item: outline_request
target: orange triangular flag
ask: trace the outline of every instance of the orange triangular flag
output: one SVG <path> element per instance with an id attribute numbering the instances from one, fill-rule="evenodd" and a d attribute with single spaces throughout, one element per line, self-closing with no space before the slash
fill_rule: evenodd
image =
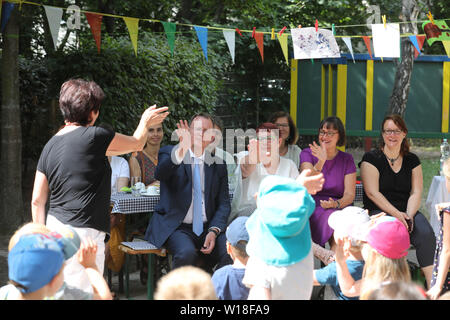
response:
<path id="1" fill-rule="evenodd" d="M 419 47 L 420 51 L 422 49 L 424 42 L 426 38 L 426 36 L 424 35 L 420 35 L 416 36 L 416 37 Z M 417 58 L 420 53 L 414 46 L 415 52 L 415 58 Z"/>
<path id="2" fill-rule="evenodd" d="M 369 52 L 369 54 L 371 58 L 372 59 L 373 59 L 372 55 L 371 46 L 371 41 L 369 36 L 363 36 L 363 39 L 367 48 Z"/>
<path id="3" fill-rule="evenodd" d="M 257 45 L 259 49 L 260 54 L 262 59 L 262 62 L 264 62 L 264 34 L 260 32 L 255 32 L 255 40 Z"/>
<path id="4" fill-rule="evenodd" d="M 102 18 L 103 16 L 98 14 L 92 13 L 88 13 L 86 12 L 85 14 L 89 24 L 91 28 L 92 33 L 98 49 L 98 53 L 100 53 L 101 43 L 101 28 Z"/>

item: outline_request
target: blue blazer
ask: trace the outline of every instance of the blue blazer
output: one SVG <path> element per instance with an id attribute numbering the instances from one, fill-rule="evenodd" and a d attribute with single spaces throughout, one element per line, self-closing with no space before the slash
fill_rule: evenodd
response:
<path id="1" fill-rule="evenodd" d="M 191 161 L 188 153 L 180 164 L 176 164 L 172 161 L 171 154 L 175 150 L 175 146 L 166 146 L 160 149 L 158 157 L 158 164 L 155 171 L 155 178 L 160 181 L 160 200 L 150 221 L 145 234 L 145 239 L 156 246 L 161 247 L 172 233 L 180 226 L 186 215 L 192 201 L 192 172 Z M 211 162 L 205 161 L 204 168 L 204 176 L 205 208 L 208 227 L 217 227 L 224 231 L 226 227 L 228 218 L 230 211 L 230 204 L 228 184 L 228 178 L 226 164 L 218 163 L 206 164 Z"/>

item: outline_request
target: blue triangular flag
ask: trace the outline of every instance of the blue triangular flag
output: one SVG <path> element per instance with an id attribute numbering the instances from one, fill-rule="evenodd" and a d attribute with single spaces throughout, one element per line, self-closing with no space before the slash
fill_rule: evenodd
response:
<path id="1" fill-rule="evenodd" d="M 15 3 L 5 2 L 4 1 L 3 6 L 1 12 L 1 27 L 0 29 L 3 34 L 3 32 L 5 27 L 10 17 L 11 13 L 14 8 Z"/>
<path id="2" fill-rule="evenodd" d="M 205 57 L 206 59 L 207 62 L 208 60 L 207 50 L 208 34 L 208 29 L 204 27 L 194 26 L 194 30 L 195 29 L 201 46 Z"/>
<path id="3" fill-rule="evenodd" d="M 420 53 L 420 50 L 421 52 L 417 39 L 418 38 L 414 35 L 410 36 L 409 37 L 409 38 L 412 43 L 415 47 L 418 52 Z"/>

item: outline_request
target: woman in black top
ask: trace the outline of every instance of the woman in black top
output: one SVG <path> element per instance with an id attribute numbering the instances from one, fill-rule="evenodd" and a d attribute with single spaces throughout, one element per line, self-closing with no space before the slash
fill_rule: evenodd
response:
<path id="1" fill-rule="evenodd" d="M 149 126 L 161 123 L 168 114 L 167 107 L 159 108 L 153 106 L 144 111 L 139 124 L 133 135 L 129 136 L 114 132 L 104 128 L 93 126 L 99 115 L 100 107 L 104 94 L 102 90 L 95 82 L 78 79 L 72 79 L 64 83 L 61 88 L 59 102 L 60 108 L 66 125 L 47 142 L 41 154 L 37 168 L 32 197 L 32 214 L 33 222 L 47 224 L 50 228 L 55 227 L 59 224 L 66 224 L 75 228 L 81 236 L 92 238 L 98 244 L 97 259 L 97 266 L 103 274 L 104 256 L 104 239 L 110 228 L 109 212 L 111 185 L 111 169 L 107 159 L 108 155 L 117 155 L 142 150 L 146 140 Z M 46 216 L 45 208 L 48 195 L 50 195 L 49 209 Z M 64 274 L 68 273 L 69 264 L 66 265 Z"/>
<path id="2" fill-rule="evenodd" d="M 423 186 L 423 178 L 422 169 L 419 158 L 409 151 L 409 144 L 406 136 L 408 131 L 405 123 L 400 115 L 389 115 L 382 121 L 382 144 L 380 149 L 367 152 L 359 163 L 364 190 L 363 202 L 365 207 L 371 215 L 384 212 L 399 219 L 410 232 L 410 239 L 416 250 L 418 261 L 424 273 L 429 288 L 431 279 L 436 241 L 433 231 L 427 219 L 419 211 Z"/>

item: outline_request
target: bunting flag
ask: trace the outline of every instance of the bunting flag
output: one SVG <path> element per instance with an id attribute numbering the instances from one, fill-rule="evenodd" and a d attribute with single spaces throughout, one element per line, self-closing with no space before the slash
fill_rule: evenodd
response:
<path id="1" fill-rule="evenodd" d="M 204 27 L 194 26 L 197 36 L 203 51 L 205 57 L 207 62 L 208 62 L 207 46 L 208 38 L 208 29 Z"/>
<path id="2" fill-rule="evenodd" d="M 1 1 L 0 3 L 0 10 L 1 26 L 0 30 L 3 34 L 4 28 L 5 28 L 15 4 L 14 3 L 4 2 L 3 3 L 3 11 L 2 8 Z"/>
<path id="3" fill-rule="evenodd" d="M 424 42 L 426 38 L 426 36 L 422 35 L 417 35 L 419 36 L 415 36 L 418 44 L 418 51 L 415 47 L 415 57 L 416 59 L 419 55 L 424 44 Z"/>
<path id="4" fill-rule="evenodd" d="M 225 30 L 224 28 L 223 33 L 224 37 L 227 43 L 230 53 L 233 63 L 234 65 L 235 61 L 235 35 L 236 31 L 234 30 Z"/>
<path id="5" fill-rule="evenodd" d="M 138 33 L 138 29 L 139 19 L 135 18 L 123 17 L 123 19 L 125 22 L 129 32 L 131 40 L 134 50 L 136 57 L 137 55 L 137 45 Z"/>
<path id="6" fill-rule="evenodd" d="M 261 32 L 255 32 L 255 36 L 254 37 L 258 48 L 262 59 L 263 64 L 264 62 L 264 34 Z"/>
<path id="7" fill-rule="evenodd" d="M 101 31 L 102 15 L 100 15 L 92 13 L 88 13 L 86 12 L 85 14 L 89 24 L 91 28 L 92 33 L 97 46 L 98 52 L 99 53 L 100 53 L 101 43 Z"/>
<path id="8" fill-rule="evenodd" d="M 369 52 L 369 54 L 371 58 L 372 59 L 373 59 L 372 54 L 371 45 L 371 41 L 369 36 L 363 36 L 363 39 L 366 46 Z"/>
<path id="9" fill-rule="evenodd" d="M 43 5 L 46 13 L 50 30 L 54 45 L 55 50 L 57 50 L 57 45 L 60 27 L 63 13 L 63 9 L 62 8 L 58 8 L 56 7 Z"/>
<path id="10" fill-rule="evenodd" d="M 415 35 L 411 35 L 410 37 L 409 35 L 409 39 L 414 46 L 415 52 L 420 52 L 421 48 L 419 48 L 418 40 L 417 39 Z"/>
<path id="11" fill-rule="evenodd" d="M 346 45 L 350 52 L 354 63 L 355 63 L 354 55 L 350 37 L 342 37 L 342 39 Z"/>
<path id="12" fill-rule="evenodd" d="M 176 25 L 175 23 L 167 22 L 162 22 L 168 41 L 169 47 L 171 51 L 171 55 L 173 56 L 174 55 L 175 35 L 176 29 Z"/>
<path id="13" fill-rule="evenodd" d="M 288 52 L 288 35 L 283 33 L 280 35 L 281 34 L 277 34 L 277 37 L 279 42 L 284 56 L 286 61 L 287 65 L 289 65 Z"/>
<path id="14" fill-rule="evenodd" d="M 407 36 L 414 46 L 416 59 L 421 53 L 425 38 L 430 46 L 436 41 L 442 41 L 448 56 L 450 52 L 450 29 L 446 23 L 446 19 L 434 20 L 430 14 L 429 21 L 424 21 L 422 25 L 425 35 L 413 36 L 406 34 L 400 34 L 398 23 L 371 24 L 372 30 L 372 37 L 360 35 L 353 36 L 363 39 L 371 58 L 378 57 L 397 57 L 399 49 L 395 43 L 398 38 Z M 278 33 L 278 39 L 288 65 L 288 36 L 292 36 L 294 59 L 300 59 L 329 58 L 340 57 L 339 49 L 335 40 L 336 27 L 349 27 L 349 25 L 336 26 L 332 25 L 330 30 L 318 28 L 318 23 L 316 19 L 315 27 L 305 28 L 291 26 L 291 34 L 282 37 L 285 27 Z M 4 31 L 15 4 L 19 2 L 19 9 L 24 4 L 44 7 L 55 50 L 57 49 L 59 33 L 64 8 L 60 8 L 21 0 L 0 0 L 0 32 Z M 123 19 L 127 26 L 136 57 L 137 55 L 137 47 L 139 20 L 155 22 L 162 22 L 173 57 L 174 54 L 175 34 L 177 24 L 153 19 L 142 19 L 108 14 L 108 16 Z M 89 12 L 78 9 L 78 11 L 86 14 L 99 53 L 101 49 L 101 28 L 102 18 L 105 13 Z M 275 33 L 274 27 L 270 32 L 256 32 L 256 26 L 252 30 L 235 30 L 241 37 L 243 32 L 251 33 L 257 44 L 263 63 L 264 61 L 264 34 L 270 34 L 273 41 Z M 209 27 L 179 24 L 183 26 L 194 27 L 206 59 L 208 62 L 207 47 Z M 222 30 L 232 57 L 233 63 L 235 63 L 235 34 L 228 28 L 213 28 Z M 355 62 L 350 37 L 338 36 L 343 38 Z M 313 29 L 315 38 L 305 37 L 309 31 L 304 29 Z M 298 57 L 300 49 L 307 52 L 306 56 Z M 311 49 L 315 50 L 314 45 L 319 52 L 311 55 Z M 66 10 L 71 11 L 71 5 Z M 360 25 L 352 25 L 355 27 Z"/>
<path id="15" fill-rule="evenodd" d="M 447 56 L 450 57 L 450 41 L 445 40 L 443 41 L 442 42 L 442 43 L 445 49 Z"/>

